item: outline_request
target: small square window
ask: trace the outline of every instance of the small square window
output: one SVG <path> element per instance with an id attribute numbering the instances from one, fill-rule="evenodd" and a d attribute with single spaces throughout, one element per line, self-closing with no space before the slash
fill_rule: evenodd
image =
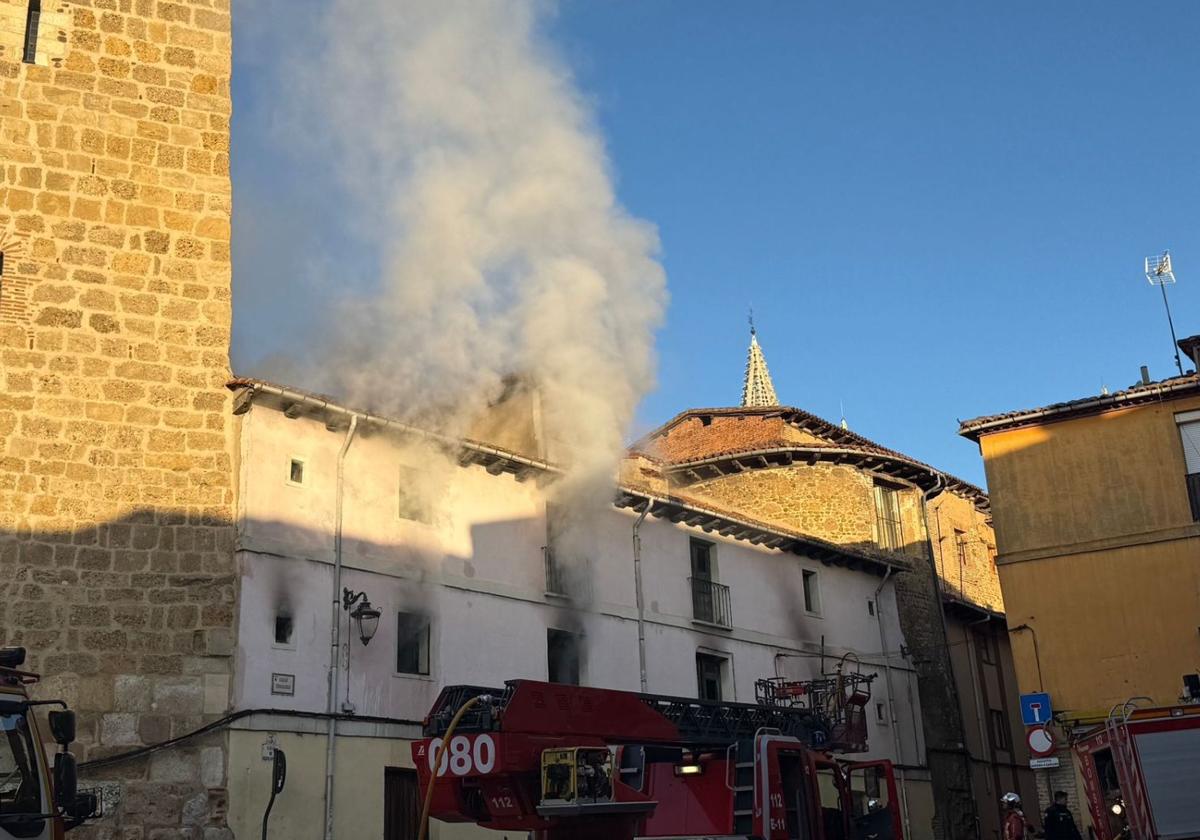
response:
<path id="1" fill-rule="evenodd" d="M 275 616 L 274 629 L 274 640 L 276 645 L 288 645 L 292 644 L 294 625 L 291 615 L 280 614 Z"/>
<path id="2" fill-rule="evenodd" d="M 397 659 L 397 673 L 403 674 L 426 675 L 430 674 L 429 655 L 430 622 L 428 617 L 424 615 L 400 612 L 398 616 Z"/>
<path id="3" fill-rule="evenodd" d="M 804 601 L 805 610 L 810 613 L 816 614 L 820 614 L 820 596 L 818 580 L 818 572 L 810 570 L 802 570 Z"/>
<path id="4" fill-rule="evenodd" d="M 303 460 L 298 458 L 291 458 L 289 465 L 288 480 L 290 484 L 297 485 L 302 485 L 304 481 L 305 464 Z"/>

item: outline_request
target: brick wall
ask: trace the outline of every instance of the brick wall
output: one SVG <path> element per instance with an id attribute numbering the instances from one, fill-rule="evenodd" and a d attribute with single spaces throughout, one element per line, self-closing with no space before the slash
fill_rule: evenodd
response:
<path id="1" fill-rule="evenodd" d="M 230 300 L 228 156 L 231 46 L 229 0 L 44 0 L 36 64 L 22 63 L 26 0 L 0 0 L 0 250 L 6 255 L 0 285 L 0 566 L 0 637 L 30 647 L 32 666 L 46 675 L 40 693 L 63 697 L 78 710 L 81 761 L 109 756 L 190 731 L 227 709 L 236 582 L 232 562 L 233 463 L 227 393 Z M 103 783 L 111 815 L 75 836 L 219 839 L 224 830 L 225 749 L 221 735 L 82 775 L 84 786 Z"/>

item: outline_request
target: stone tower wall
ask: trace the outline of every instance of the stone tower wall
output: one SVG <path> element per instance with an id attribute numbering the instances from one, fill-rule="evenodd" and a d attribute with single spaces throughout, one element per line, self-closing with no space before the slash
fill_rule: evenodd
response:
<path id="1" fill-rule="evenodd" d="M 96 761 L 186 733 L 227 711 L 237 585 L 232 561 L 234 488 L 232 431 L 226 391 L 230 321 L 230 218 L 229 141 L 231 44 L 229 0 L 42 0 L 35 62 L 23 62 L 29 0 L 0 0 L 0 379 L 0 638 L 30 648 L 30 666 L 46 675 L 39 693 L 64 698 L 79 712 L 79 759 Z M 72 836 L 139 838 L 220 838 L 224 830 L 225 754 L 223 735 L 215 735 L 145 757 L 81 769 L 82 787 L 101 786 L 110 815 Z"/>

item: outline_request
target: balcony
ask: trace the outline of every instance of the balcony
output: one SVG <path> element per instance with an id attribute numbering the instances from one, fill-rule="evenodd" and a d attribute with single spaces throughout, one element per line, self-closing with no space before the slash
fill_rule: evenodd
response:
<path id="1" fill-rule="evenodd" d="M 693 620 L 726 628 L 732 628 L 729 586 L 719 584 L 707 579 L 690 577 L 689 581 L 692 593 L 693 609 Z"/>
<path id="2" fill-rule="evenodd" d="M 555 561 L 553 547 L 543 545 L 542 549 L 544 562 L 545 580 L 545 593 L 549 595 L 568 597 L 563 571 Z"/>

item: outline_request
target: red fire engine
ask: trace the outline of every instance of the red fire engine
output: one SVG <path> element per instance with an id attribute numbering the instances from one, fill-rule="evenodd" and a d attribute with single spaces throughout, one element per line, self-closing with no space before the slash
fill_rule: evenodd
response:
<path id="1" fill-rule="evenodd" d="M 761 838 L 765 840 L 903 840 L 897 793 L 890 761 L 846 762 L 832 754 L 866 750 L 864 709 L 871 677 L 840 674 L 812 681 L 761 680 L 757 686 L 757 703 L 726 703 L 521 680 L 507 682 L 503 689 L 457 686 L 444 688 L 425 722 L 425 739 L 412 744 L 423 799 L 428 794 L 430 815 L 443 821 L 476 823 L 499 831 L 530 832 L 540 840 L 631 840 L 635 838 Z"/>
<path id="2" fill-rule="evenodd" d="M 1138 709 L 1132 701 L 1113 708 L 1104 724 L 1075 739 L 1075 746 L 1097 840 L 1195 840 L 1200 837 L 1200 809 L 1196 802 L 1200 781 L 1200 704 Z"/>

